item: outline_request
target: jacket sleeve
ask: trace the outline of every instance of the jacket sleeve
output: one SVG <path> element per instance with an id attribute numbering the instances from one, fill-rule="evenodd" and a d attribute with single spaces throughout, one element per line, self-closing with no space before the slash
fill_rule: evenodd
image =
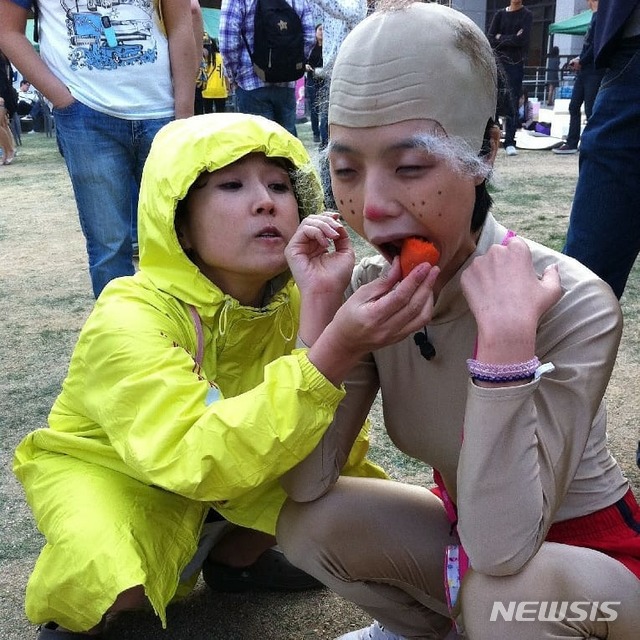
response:
<path id="1" fill-rule="evenodd" d="M 489 29 L 487 33 L 487 37 L 490 43 L 493 48 L 497 48 L 500 41 L 496 39 L 496 35 L 502 33 L 500 32 L 501 26 L 501 13 L 499 10 L 494 16 L 490 25 Z"/>
<path id="2" fill-rule="evenodd" d="M 203 376 L 190 353 L 182 345 L 194 345 L 193 329 L 186 320 L 181 324 L 160 310 L 151 307 L 130 309 L 104 303 L 87 322 L 73 357 L 63 395 L 72 406 L 85 408 L 87 423 L 100 425 L 120 458 L 140 480 L 193 499 L 204 501 L 222 501 L 235 498 L 265 482 L 275 480 L 311 452 L 332 420 L 336 407 L 344 394 L 321 375 L 309 361 L 304 350 L 277 358 L 265 366 L 263 382 L 243 394 L 227 398 Z M 134 331 L 131 327 L 146 327 Z"/>
<path id="3" fill-rule="evenodd" d="M 580 464 L 593 425 L 605 419 L 601 404 L 614 363 L 622 327 L 619 305 L 607 285 L 593 277 L 576 284 L 541 320 L 537 338 L 537 354 L 541 361 L 554 363 L 555 371 L 527 384 L 504 388 L 481 388 L 469 382 L 464 427 L 464 437 L 458 465 L 457 492 L 460 537 L 473 567 L 480 572 L 492 575 L 516 574 L 537 551 L 544 540 Z"/>
<path id="4" fill-rule="evenodd" d="M 310 3 L 305 0 L 303 4 L 301 16 L 304 38 L 304 51 L 305 59 L 308 59 L 312 49 L 313 49 L 316 40 L 315 35 L 315 22 L 311 3 Z"/>
<path id="5" fill-rule="evenodd" d="M 338 407 L 334 420 L 313 452 L 280 479 L 281 485 L 292 500 L 299 502 L 306 502 L 314 500 L 326 493 L 337 480 L 341 472 L 350 475 L 374 475 L 378 477 L 387 477 L 379 471 L 370 473 L 349 472 L 349 468 L 354 472 L 363 461 L 368 447 L 368 425 L 367 418 L 379 387 L 374 360 L 370 357 L 360 362 L 350 373 L 348 381 L 344 383 L 347 394 Z M 368 469 L 373 472 L 373 464 Z"/>
<path id="6" fill-rule="evenodd" d="M 219 47 L 224 63 L 230 81 L 235 83 L 241 67 L 241 59 L 242 49 L 246 46 L 241 35 L 243 25 L 242 0 L 223 0 L 221 8 L 219 31 Z"/>
<path id="7" fill-rule="evenodd" d="M 595 68 L 594 43 L 594 35 L 596 27 L 597 12 L 594 12 L 584 40 L 583 46 L 579 58 L 581 67 Z"/>
<path id="8" fill-rule="evenodd" d="M 345 22 L 350 30 L 366 17 L 367 5 L 364 0 L 314 0 L 314 4 L 331 16 Z"/>

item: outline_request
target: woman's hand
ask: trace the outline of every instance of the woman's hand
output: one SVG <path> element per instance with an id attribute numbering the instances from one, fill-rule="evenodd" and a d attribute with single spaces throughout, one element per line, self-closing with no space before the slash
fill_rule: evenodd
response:
<path id="1" fill-rule="evenodd" d="M 349 371 L 365 353 L 399 342 L 422 328 L 430 321 L 433 310 L 433 285 L 440 271 L 438 267 L 433 267 L 426 262 L 417 266 L 402 280 L 399 258 L 395 258 L 388 272 L 379 278 L 358 288 L 337 311 L 334 318 L 322 333 L 309 352 L 309 358 L 320 371 L 336 385 L 342 382 Z"/>
<path id="2" fill-rule="evenodd" d="M 338 214 L 327 213 L 308 216 L 302 220 L 297 230 L 285 249 L 285 255 L 294 278 L 302 294 L 317 295 L 338 294 L 341 299 L 349 282 L 355 262 L 355 253 L 346 229 L 338 220 Z"/>
<path id="3" fill-rule="evenodd" d="M 535 273 L 529 248 L 523 240 L 517 237 L 510 240 L 507 245 L 493 245 L 486 254 L 477 257 L 461 276 L 462 289 L 478 325 L 478 346 L 477 359 L 488 363 L 512 363 L 525 361 L 534 356 L 536 333 L 541 316 L 560 299 L 562 293 L 557 265 L 549 265 L 540 277 Z"/>

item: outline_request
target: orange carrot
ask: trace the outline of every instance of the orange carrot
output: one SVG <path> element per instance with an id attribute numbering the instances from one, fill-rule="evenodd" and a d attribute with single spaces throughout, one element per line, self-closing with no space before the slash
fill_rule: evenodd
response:
<path id="1" fill-rule="evenodd" d="M 417 237 L 409 237 L 404 240 L 400 255 L 401 268 L 403 279 L 416 266 L 424 262 L 429 262 L 433 267 L 438 263 L 440 256 L 438 249 L 430 242 Z"/>

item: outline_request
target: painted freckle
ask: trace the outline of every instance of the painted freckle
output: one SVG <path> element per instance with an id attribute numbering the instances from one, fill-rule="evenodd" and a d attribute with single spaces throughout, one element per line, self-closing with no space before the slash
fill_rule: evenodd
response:
<path id="1" fill-rule="evenodd" d="M 355 215 L 355 210 L 351 209 L 350 212 L 352 215 Z"/>

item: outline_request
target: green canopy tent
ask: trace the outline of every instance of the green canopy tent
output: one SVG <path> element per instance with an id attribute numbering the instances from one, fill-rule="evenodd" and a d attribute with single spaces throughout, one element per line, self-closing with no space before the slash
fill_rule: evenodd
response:
<path id="1" fill-rule="evenodd" d="M 212 38 L 218 38 L 220 17 L 220 10 L 212 8 L 204 8 L 203 6 L 202 10 L 205 32 Z"/>
<path id="2" fill-rule="evenodd" d="M 592 10 L 586 10 L 568 19 L 553 23 L 549 27 L 549 34 L 585 35 L 588 29 L 592 16 Z"/>

